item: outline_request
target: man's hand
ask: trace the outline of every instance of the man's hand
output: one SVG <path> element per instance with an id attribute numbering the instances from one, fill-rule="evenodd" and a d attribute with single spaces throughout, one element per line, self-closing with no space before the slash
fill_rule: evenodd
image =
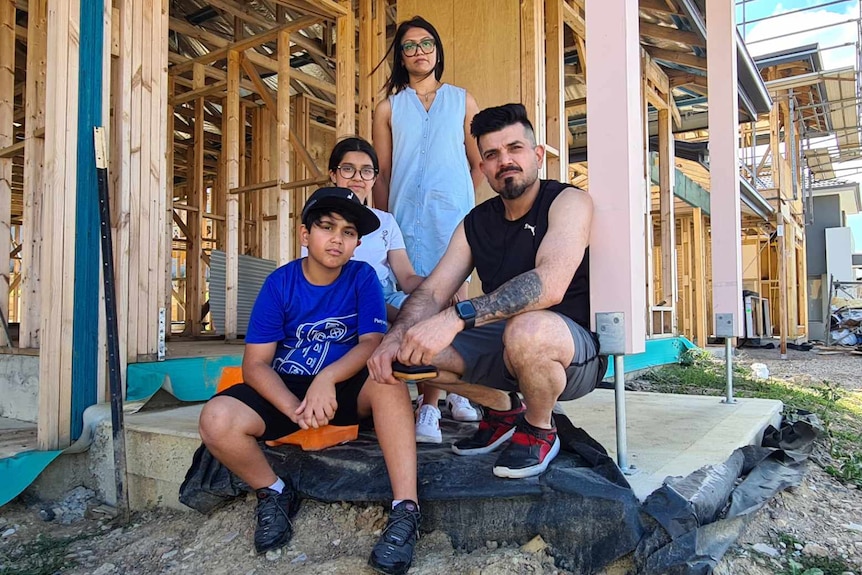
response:
<path id="1" fill-rule="evenodd" d="M 455 337 L 463 328 L 463 321 L 457 317 L 454 308 L 450 307 L 431 317 L 416 324 L 407 331 L 397 354 L 398 361 L 408 365 L 432 365 L 436 356 L 453 342 Z"/>
<path id="2" fill-rule="evenodd" d="M 327 425 L 334 416 L 338 406 L 336 400 L 335 383 L 318 375 L 310 385 L 305 397 L 295 412 L 297 418 L 296 422 L 302 429 L 317 428 Z"/>
<path id="3" fill-rule="evenodd" d="M 371 379 L 380 383 L 393 384 L 397 384 L 402 383 L 392 375 L 392 363 L 397 356 L 400 345 L 400 340 L 391 332 L 385 336 L 383 340 L 370 357 L 367 363 L 368 368 Z"/>

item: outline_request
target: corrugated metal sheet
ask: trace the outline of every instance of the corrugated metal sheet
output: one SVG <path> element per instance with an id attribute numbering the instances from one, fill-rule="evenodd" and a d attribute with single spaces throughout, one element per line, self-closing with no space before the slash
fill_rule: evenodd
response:
<path id="1" fill-rule="evenodd" d="M 275 261 L 240 254 L 238 265 L 239 283 L 237 301 L 237 336 L 245 336 L 252 308 L 256 298 L 265 279 L 277 266 Z M 211 254 L 210 273 L 210 309 L 216 333 L 224 335 L 226 256 L 224 251 L 213 250 Z"/>

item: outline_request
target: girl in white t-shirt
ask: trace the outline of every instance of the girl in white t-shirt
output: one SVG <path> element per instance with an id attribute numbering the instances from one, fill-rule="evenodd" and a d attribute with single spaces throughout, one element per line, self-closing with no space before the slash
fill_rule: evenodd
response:
<path id="1" fill-rule="evenodd" d="M 405 299 L 425 279 L 416 274 L 407 254 L 401 231 L 392 214 L 375 208 L 371 208 L 382 224 L 376 231 L 361 238 L 361 243 L 355 250 L 354 259 L 367 262 L 374 268 L 382 287 L 389 321 L 393 321 Z M 367 205 L 371 197 L 372 188 L 379 172 L 378 160 L 373 146 L 362 138 L 349 137 L 340 141 L 334 146 L 329 159 L 329 176 L 334 185 L 352 190 L 361 201 Z"/>

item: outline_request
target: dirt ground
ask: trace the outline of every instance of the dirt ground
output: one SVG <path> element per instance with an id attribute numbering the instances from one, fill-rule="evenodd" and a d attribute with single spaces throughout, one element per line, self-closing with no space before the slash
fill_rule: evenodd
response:
<path id="1" fill-rule="evenodd" d="M 382 507 L 305 502 L 295 521 L 296 533 L 288 547 L 260 557 L 252 552 L 253 501 L 249 497 L 209 516 L 165 510 L 136 514 L 130 526 L 120 527 L 91 513 L 81 517 L 90 495 L 80 489 L 61 502 L 38 502 L 20 498 L 0 509 L 0 575 L 30 573 L 110 574 L 204 573 L 219 574 L 308 573 L 335 574 L 371 573 L 364 562 L 385 521 Z M 715 570 L 718 575 L 756 575 L 778 573 L 814 575 L 818 572 L 798 570 L 791 561 L 801 565 L 814 558 L 835 569 L 820 569 L 827 575 L 846 573 L 862 574 L 862 491 L 841 485 L 812 463 L 801 487 L 779 494 L 760 511 Z M 566 573 L 556 568 L 540 540 L 522 547 L 502 545 L 492 541 L 472 553 L 454 550 L 444 533 L 424 534 L 418 544 L 412 574 L 545 574 Z M 777 350 L 744 350 L 739 361 L 766 363 L 772 376 L 819 383 L 825 380 L 857 392 L 862 388 L 858 375 L 862 356 L 830 355 L 791 351 L 787 360 L 779 359 Z M 606 570 L 604 575 L 621 575 L 626 569 L 621 565 Z"/>

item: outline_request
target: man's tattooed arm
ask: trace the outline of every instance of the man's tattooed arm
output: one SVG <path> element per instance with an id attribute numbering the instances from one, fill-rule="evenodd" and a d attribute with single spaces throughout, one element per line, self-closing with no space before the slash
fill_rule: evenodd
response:
<path id="1" fill-rule="evenodd" d="M 542 281 L 536 270 L 531 270 L 515 277 L 505 283 L 492 293 L 471 299 L 476 310 L 476 326 L 505 319 L 526 311 L 548 308 L 548 302 L 544 301 Z"/>

